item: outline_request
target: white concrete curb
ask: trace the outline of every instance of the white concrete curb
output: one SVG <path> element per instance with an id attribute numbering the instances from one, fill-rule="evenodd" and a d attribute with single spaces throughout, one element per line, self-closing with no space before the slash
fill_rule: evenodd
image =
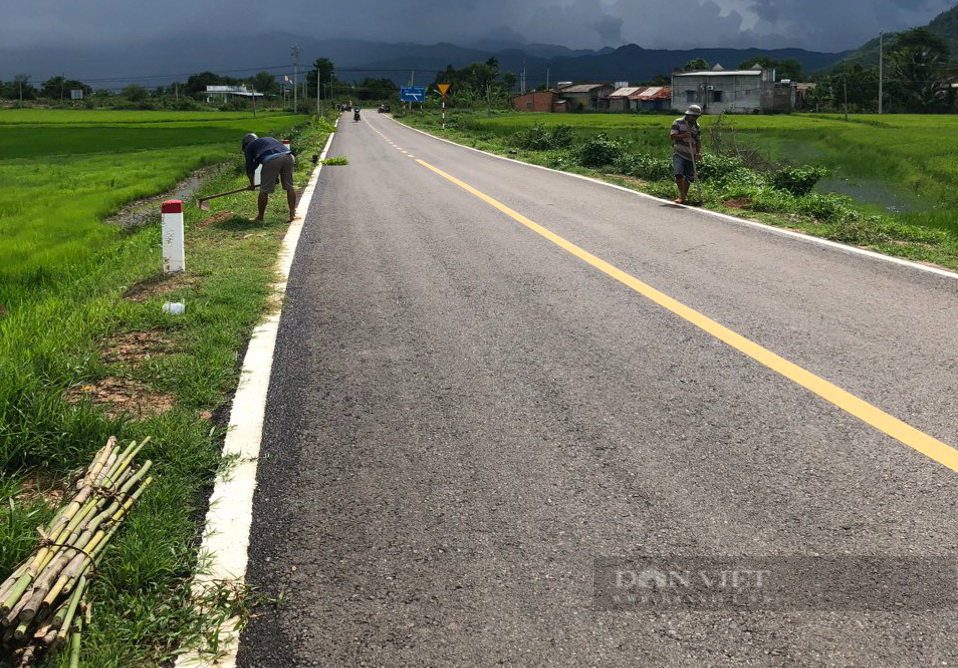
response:
<path id="1" fill-rule="evenodd" d="M 281 311 L 277 311 L 255 329 L 249 344 L 231 410 L 230 420 L 222 455 L 237 459 L 225 477 L 218 480 L 211 497 L 199 559 L 202 565 L 193 582 L 193 591 L 202 601 L 202 594 L 211 587 L 244 585 L 247 566 L 253 498 L 268 388 Z M 280 280 L 274 284 L 274 296 L 280 300 L 285 294 L 288 277 L 308 209 L 322 168 L 321 163 L 314 171 L 297 205 L 298 220 L 290 224 L 279 255 L 277 271 Z M 220 629 L 217 657 L 202 656 L 196 649 L 179 656 L 175 668 L 233 668 L 240 643 L 235 619 L 230 619 Z M 335 134 L 331 132 L 320 158 L 325 159 Z"/>

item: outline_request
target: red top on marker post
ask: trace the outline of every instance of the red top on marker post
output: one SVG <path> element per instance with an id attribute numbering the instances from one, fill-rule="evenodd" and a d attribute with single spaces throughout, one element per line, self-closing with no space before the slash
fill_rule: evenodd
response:
<path id="1" fill-rule="evenodd" d="M 162 214 L 182 213 L 183 211 L 182 200 L 169 200 L 162 203 L 161 210 Z"/>

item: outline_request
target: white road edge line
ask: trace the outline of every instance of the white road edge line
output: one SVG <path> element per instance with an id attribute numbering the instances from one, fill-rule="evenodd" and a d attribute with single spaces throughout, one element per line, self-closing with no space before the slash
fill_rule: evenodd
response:
<path id="1" fill-rule="evenodd" d="M 769 233 L 793 238 L 808 243 L 815 244 L 919 270 L 952 279 L 958 279 L 958 272 L 953 271 L 879 253 L 869 250 L 789 230 L 758 222 L 704 209 L 695 208 L 690 210 L 701 215 L 715 217 L 737 225 L 753 227 Z M 424 131 L 403 124 L 389 116 L 393 122 L 402 127 L 424 135 L 433 139 L 514 164 L 547 171 L 587 181 L 626 192 L 636 196 L 668 204 L 674 204 L 671 200 L 667 200 L 621 186 L 590 177 L 523 162 L 484 151 L 432 135 Z"/>
<path id="2" fill-rule="evenodd" d="M 253 500 L 268 388 L 281 313 L 281 305 L 279 310 L 256 328 L 250 340 L 231 410 L 229 426 L 224 442 L 223 457 L 236 457 L 236 464 L 228 471 L 228 478 L 217 480 L 210 501 L 199 559 L 202 566 L 193 581 L 193 592 L 199 599 L 210 588 L 244 584 L 246 575 Z M 278 282 L 274 284 L 274 297 L 281 300 L 285 293 L 290 270 L 306 216 L 322 167 L 320 162 L 311 176 L 297 205 L 298 220 L 291 223 L 283 242 L 277 265 Z M 234 668 L 239 647 L 239 634 L 235 618 L 226 621 L 220 629 L 217 656 L 201 656 L 198 650 L 192 650 L 178 657 L 174 668 Z M 325 159 L 335 135 L 331 132 L 319 160 Z"/>

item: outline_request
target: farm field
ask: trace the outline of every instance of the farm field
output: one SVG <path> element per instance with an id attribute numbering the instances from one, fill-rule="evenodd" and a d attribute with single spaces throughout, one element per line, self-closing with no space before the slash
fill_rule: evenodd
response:
<path id="1" fill-rule="evenodd" d="M 956 221 L 952 215 L 958 204 L 958 116 L 930 115 L 849 115 L 847 122 L 841 114 L 794 114 L 774 116 L 727 115 L 722 117 L 705 116 L 700 120 L 706 153 L 710 151 L 709 141 L 711 132 L 732 133 L 737 142 L 755 148 L 771 161 L 821 165 L 832 171 L 831 177 L 823 180 L 820 188 L 836 189 L 886 209 L 908 212 L 907 221 L 953 227 Z M 463 127 L 476 133 L 505 137 L 537 124 L 570 126 L 578 136 L 602 132 L 630 143 L 638 150 L 668 152 L 667 134 L 672 115 L 582 114 L 553 114 L 525 113 L 495 116 L 491 118 L 470 115 Z"/>
<path id="2" fill-rule="evenodd" d="M 188 580 L 196 566 L 196 519 L 213 476 L 223 464 L 219 456 L 228 397 L 236 384 L 238 355 L 267 308 L 277 251 L 287 226 L 284 207 L 272 202 L 265 224 L 250 223 L 256 200 L 246 193 L 213 201 L 212 211 L 200 212 L 191 198 L 245 186 L 239 139 L 249 131 L 291 139 L 295 151 L 319 152 L 333 126 L 320 120 L 283 114 L 79 111 L 4 111 L 0 111 L 0 438 L 0 487 L 5 501 L 0 509 L 0 579 L 5 579 L 38 543 L 37 527 L 45 524 L 72 483 L 72 478 L 114 434 L 123 444 L 151 437 L 141 456 L 153 461 L 154 482 L 110 544 L 91 584 L 94 615 L 84 632 L 80 666 L 162 665 L 182 644 L 197 640 L 216 616 L 198 617 L 190 604 Z M 170 277 L 162 273 L 159 198 L 129 226 L 109 218 L 131 202 L 157 196 L 164 198 L 186 178 L 193 193 L 183 196 L 186 227 L 186 271 Z M 297 163 L 295 180 L 301 186 L 314 166 L 308 159 Z M 178 317 L 162 311 L 166 300 L 186 303 L 186 313 Z M 39 666 L 67 665 L 65 652 L 45 659 Z M 234 606 L 242 591 L 219 597 L 220 606 Z"/>

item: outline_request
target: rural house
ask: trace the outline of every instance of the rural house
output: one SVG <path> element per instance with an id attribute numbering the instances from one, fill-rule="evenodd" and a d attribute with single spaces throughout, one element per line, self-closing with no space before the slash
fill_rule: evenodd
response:
<path id="1" fill-rule="evenodd" d="M 555 112 L 556 90 L 543 90 L 541 91 L 532 91 L 512 98 L 512 106 L 517 111 L 544 112 Z"/>
<path id="2" fill-rule="evenodd" d="M 608 83 L 589 83 L 587 84 L 577 84 L 561 87 L 556 89 L 559 100 L 564 102 L 569 111 L 573 111 L 581 109 L 609 109 L 609 95 L 615 91 L 615 87 Z"/>
<path id="3" fill-rule="evenodd" d="M 608 96 L 609 108 L 612 111 L 631 111 L 630 100 L 630 96 L 643 89 L 640 87 L 620 87 Z"/>
<path id="4" fill-rule="evenodd" d="M 794 108 L 796 85 L 786 80 L 776 84 L 774 69 L 763 69 L 757 64 L 748 70 L 724 70 L 719 64 L 710 70 L 687 72 L 674 72 L 672 76 L 671 108 L 682 112 L 690 104 L 698 104 L 706 114 L 719 114 L 725 112 L 738 113 L 789 112 Z"/>
<path id="5" fill-rule="evenodd" d="M 642 86 L 638 87 L 621 87 L 608 96 L 609 108 L 612 111 L 631 111 L 665 109 L 670 108 L 671 88 L 666 86 Z"/>
<path id="6" fill-rule="evenodd" d="M 671 101 L 671 87 L 665 86 L 650 86 L 641 88 L 636 92 L 629 96 L 630 108 L 631 111 L 647 110 L 657 110 L 668 109 Z"/>

